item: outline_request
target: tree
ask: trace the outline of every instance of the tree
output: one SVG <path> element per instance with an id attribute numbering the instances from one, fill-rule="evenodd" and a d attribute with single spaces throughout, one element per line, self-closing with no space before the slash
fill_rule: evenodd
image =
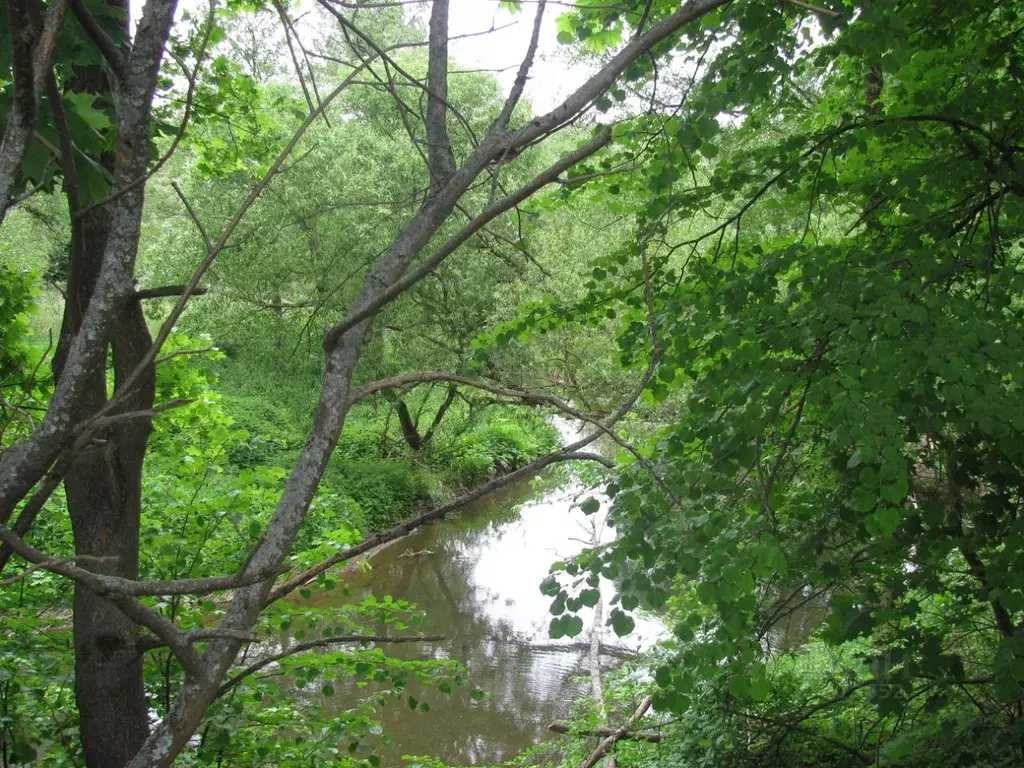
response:
<path id="1" fill-rule="evenodd" d="M 4 214 L 19 197 L 61 182 L 74 221 L 64 332 L 54 366 L 54 388 L 43 420 L 0 455 L 0 536 L 7 551 L 75 583 L 76 689 L 88 766 L 157 766 L 170 764 L 199 728 L 266 605 L 290 593 L 327 568 L 514 478 L 556 461 L 587 456 L 580 451 L 624 415 L 640 391 L 596 425 L 593 434 L 505 478 L 477 488 L 466 497 L 330 558 L 313 568 L 278 581 L 353 403 L 371 392 L 414 381 L 442 378 L 532 403 L 543 402 L 574 412 L 557 398 L 435 372 L 355 386 L 356 368 L 378 313 L 418 284 L 490 223 L 610 144 L 613 132 L 607 127 L 512 191 L 504 190 L 497 170 L 581 118 L 595 101 L 600 105 L 622 76 L 645 79 L 683 32 L 725 4 L 725 0 L 693 0 L 677 8 L 669 3 L 646 3 L 592 19 L 597 25 L 634 30 L 589 80 L 554 109 L 516 126 L 513 121 L 535 56 L 545 3 L 539 1 L 531 41 L 513 86 L 480 140 L 453 142 L 453 125 L 460 120 L 448 98 L 448 1 L 431 3 L 427 40 L 410 43 L 427 49 L 425 79 L 414 74 L 337 4 L 323 0 L 319 6 L 335 20 L 353 58 L 337 88 L 315 101 L 307 91 L 309 113 L 216 235 L 210 234 L 200 212 L 182 198 L 202 238 L 204 257 L 183 287 L 138 289 L 134 281 L 147 182 L 168 156 L 152 161 L 154 136 L 163 128 L 153 101 L 171 71 L 187 82 L 178 133 L 187 128 L 202 77 L 227 79 L 231 73 L 203 68 L 207 44 L 222 35 L 213 12 L 186 41 L 171 41 L 175 1 L 149 0 L 131 37 L 124 30 L 124 13 L 102 3 L 72 2 L 73 22 L 64 23 L 64 1 L 9 0 L 5 30 L 11 39 L 11 103 L 0 152 L 0 196 Z M 324 367 L 319 405 L 304 447 L 282 490 L 272 519 L 254 539 L 237 573 L 200 579 L 138 579 L 141 470 L 153 417 L 176 404 L 154 402 L 154 367 L 172 329 L 210 269 L 233 240 L 244 217 L 280 174 L 311 125 L 325 118 L 332 102 L 363 75 L 372 77 L 391 94 L 426 162 L 426 183 L 418 207 L 370 265 L 344 314 L 323 335 Z M 140 653 L 158 646 L 169 647 L 185 674 L 168 715 L 149 726 L 138 671 Z M 232 588 L 230 605 L 218 627 L 184 632 L 146 602 L 150 596 L 201 594 Z M 73 559 L 56 558 L 25 541 L 40 510 L 61 481 L 66 486 L 76 541 Z M 146 296 L 179 294 L 175 304 L 151 342 L 139 306 Z M 74 91 L 76 61 L 57 58 L 56 50 L 84 56 L 92 68 L 101 65 L 108 81 Z M 450 221 L 484 174 L 492 174 L 486 204 L 463 225 Z M 397 93 L 396 84 L 416 89 L 426 101 L 420 121 Z M 109 127 L 92 105 L 110 92 Z M 107 358 L 113 359 L 113 393 L 106 389 Z M 69 101 L 84 124 L 61 116 Z M 107 149 L 113 154 L 108 191 L 105 182 Z M 39 168 L 39 145 L 51 155 Z M 286 11 L 281 12 L 287 35 L 293 31 Z M 68 47 L 53 42 L 62 34 L 70 38 Z M 174 67 L 164 60 L 170 46 Z"/>
<path id="2" fill-rule="evenodd" d="M 795 764 L 813 754 L 815 764 L 921 764 L 961 758 L 963 742 L 980 746 L 968 759 L 1010 764 L 1020 760 L 1022 589 L 1019 571 L 1022 462 L 1020 337 L 1021 134 L 1020 5 L 924 2 L 825 5 L 814 23 L 772 14 L 763 4 L 730 5 L 720 25 L 688 41 L 689 56 L 719 46 L 695 83 L 659 88 L 659 112 L 636 122 L 636 140 L 651 143 L 642 174 L 603 181 L 607 203 L 633 212 L 638 232 L 614 254 L 596 260 L 591 294 L 574 306 L 547 307 L 545 315 L 586 323 L 605 299 L 626 318 L 617 329 L 624 357 L 660 353 L 650 396 L 675 415 L 635 446 L 640 459 L 610 486 L 618 543 L 566 565 L 570 577 L 596 572 L 621 579 L 617 630 L 629 631 L 633 609 L 668 607 L 676 628 L 671 654 L 656 665 L 657 706 L 682 715 L 680 760 L 734 765 Z M 576 589 L 551 582 L 560 631 L 580 605 Z M 807 618 L 815 643 L 780 637 L 792 617 Z M 656 308 L 656 342 L 646 327 L 646 302 Z M 645 254 L 646 281 L 633 257 Z"/>

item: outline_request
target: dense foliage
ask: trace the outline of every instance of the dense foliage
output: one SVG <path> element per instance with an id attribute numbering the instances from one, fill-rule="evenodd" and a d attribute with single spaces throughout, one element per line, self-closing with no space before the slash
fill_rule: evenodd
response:
<path id="1" fill-rule="evenodd" d="M 657 146 L 643 157 L 645 175 L 614 179 L 590 195 L 634 214 L 638 232 L 618 253 L 594 260 L 592 294 L 567 316 L 585 319 L 604 296 L 630 318 L 616 329 L 624 362 L 655 352 L 658 367 L 648 393 L 674 417 L 642 441 L 647 459 L 609 486 L 620 541 L 564 567 L 570 573 L 622 574 L 613 628 L 628 633 L 636 605 L 667 611 L 675 625 L 668 655 L 656 662 L 657 706 L 677 714 L 671 759 L 683 765 L 1011 765 L 1022 760 L 1021 685 L 1024 678 L 1021 498 L 1022 452 L 1021 176 L 1021 8 L 1013 4 L 908 2 L 870 4 L 794 24 L 756 4 L 733 5 L 687 45 L 696 57 L 709 46 L 718 53 L 679 112 L 635 123 L 628 137 Z M 588 593 L 550 586 L 570 612 Z M 650 272 L 648 306 L 630 285 L 642 284 Z"/>
<path id="2" fill-rule="evenodd" d="M 1024 3 L 932 0 L 691 2 L 695 16 L 617 69 L 617 55 L 681 14 L 679 3 L 582 1 L 558 11 L 557 41 L 583 65 L 614 74 L 560 131 L 504 150 L 481 165 L 413 253 L 397 246 L 488 142 L 530 131 L 546 117 L 505 96 L 492 74 L 460 71 L 437 93 L 438 39 L 418 43 L 435 22 L 389 2 L 355 10 L 323 0 L 318 19 L 340 23 L 305 50 L 288 6 L 237 3 L 177 22 L 161 72 L 145 162 L 154 162 L 132 268 L 143 286 L 178 286 L 144 302 L 143 337 L 159 332 L 151 392 L 142 444 L 135 580 L 209 579 L 246 570 L 285 515 L 288 489 L 306 481 L 331 407 L 345 410 L 276 573 L 302 573 L 456 495 L 527 467 L 560 447 L 546 415 L 566 412 L 598 430 L 616 461 L 582 510 L 610 515 L 617 540 L 555 565 L 540 590 L 552 597 L 552 638 L 580 636 L 610 579 L 616 592 L 603 623 L 621 637 L 633 632 L 637 610 L 662 617 L 673 636 L 606 679 L 601 701 L 579 703 L 572 730 L 585 733 L 625 719 L 651 691 L 660 741 L 620 741 L 615 758 L 621 766 L 1010 766 L 1024 762 L 1024 244 Z M 347 599 L 344 571 L 321 570 L 289 599 L 268 603 L 244 635 L 202 635 L 236 612 L 245 587 L 144 596 L 144 605 L 193 644 L 238 641 L 178 758 L 186 765 L 380 765 L 377 710 L 391 701 L 429 712 L 406 688 L 415 679 L 445 695 L 482 696 L 456 659 L 400 660 L 383 650 L 421 620 L 402 594 L 385 601 Z M 14 458 L 59 396 L 63 361 L 89 301 L 80 272 L 89 235 L 80 210 L 110 204 L 123 106 L 100 81 L 100 40 L 80 10 L 58 39 L 52 90 L 43 98 L 0 235 L 0 448 Z M 11 560 L 0 593 L 0 764 L 98 765 L 81 744 L 79 614 L 59 567 L 84 556 L 72 480 L 67 493 L 51 485 L 22 534 L 53 561 Z M 177 698 L 200 678 L 176 649 L 135 628 L 149 718 L 180 723 Z M 548 179 L 557 189 L 507 207 L 474 230 L 476 218 L 579 146 L 592 148 Z M 521 755 L 514 764 L 581 764 L 595 743 L 578 735 Z M 98 363 L 100 400 L 115 402 L 124 373 L 116 333 Z M 378 305 L 379 290 L 452 242 L 451 253 Z M 1 115 L 15 114 L 17 60 L 0 57 Z M 87 3 L 116 46 L 126 33 L 117 7 Z M 319 83 L 365 76 L 321 114 Z M 194 273 L 203 283 L 184 316 L 176 298 Z M 67 468 L 56 453 L 34 487 Z M 346 364 L 341 403 L 325 393 Z M 286 165 L 278 151 L 294 136 L 304 138 Z M 16 22 L 5 14 L 0 42 L 15 40 Z M 524 16 L 533 5 L 510 2 L 502 8 Z"/>

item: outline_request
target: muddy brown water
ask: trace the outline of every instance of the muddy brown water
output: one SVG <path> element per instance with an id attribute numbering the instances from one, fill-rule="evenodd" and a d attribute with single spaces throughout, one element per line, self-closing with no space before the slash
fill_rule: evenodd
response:
<path id="1" fill-rule="evenodd" d="M 308 601 L 324 608 L 372 595 L 379 599 L 389 595 L 415 602 L 425 615 L 423 623 L 412 631 L 446 636 L 442 642 L 390 646 L 385 652 L 400 658 L 453 658 L 467 664 L 472 683 L 487 692 L 481 701 L 473 701 L 468 688 L 457 688 L 450 697 L 411 682 L 407 693 L 429 701 L 430 712 L 412 711 L 402 699 L 380 709 L 378 716 L 392 743 L 379 749 L 385 766 L 401 765 L 401 755 L 430 755 L 456 765 L 490 764 L 510 759 L 529 746 L 558 737 L 547 730 L 547 725 L 570 714 L 574 701 L 588 693 L 590 609 L 584 609 L 585 633 L 576 639 L 551 640 L 548 636 L 550 598 L 541 594 L 539 586 L 554 561 L 579 553 L 588 534 L 583 526 L 588 522 L 577 503 L 590 495 L 577 485 L 557 486 L 550 478 L 511 486 L 434 525 L 423 528 L 372 555 L 367 572 L 345 574 L 349 597 L 337 591 L 314 591 Z M 602 630 L 602 665 L 611 668 L 664 632 L 659 622 L 639 620 L 636 634 L 619 639 L 608 629 Z M 326 707 L 350 708 L 366 690 L 351 688 L 319 702 Z M 606 602 L 614 590 L 608 583 L 601 588 Z"/>

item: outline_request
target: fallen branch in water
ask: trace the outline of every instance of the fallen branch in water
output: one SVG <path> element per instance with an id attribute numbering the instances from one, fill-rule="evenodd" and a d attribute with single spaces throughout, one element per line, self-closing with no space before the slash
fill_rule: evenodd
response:
<path id="1" fill-rule="evenodd" d="M 615 729 L 607 728 L 576 730 L 572 729 L 569 725 L 559 722 L 554 722 L 548 725 L 548 730 L 560 734 L 576 736 L 599 736 L 603 737 L 614 736 L 617 732 Z M 661 734 L 627 733 L 618 740 L 639 740 L 656 743 L 662 742 L 665 737 Z"/>
<path id="2" fill-rule="evenodd" d="M 291 578 L 276 584 L 265 601 L 269 604 L 282 598 L 313 580 L 319 575 L 340 564 L 383 544 L 406 535 L 420 527 L 443 519 L 447 514 L 512 482 L 533 476 L 537 471 L 557 462 L 573 460 L 592 460 L 607 466 L 610 462 L 600 455 L 579 450 L 597 439 L 601 433 L 596 432 L 556 452 L 542 457 L 519 469 L 491 480 L 467 492 L 454 500 L 384 531 L 369 536 L 361 543 L 339 552 Z"/>
<path id="3" fill-rule="evenodd" d="M 609 736 L 601 741 L 597 748 L 581 764 L 580 768 L 593 768 L 610 749 L 619 741 L 626 737 L 651 706 L 653 698 L 646 696 L 637 709 L 624 726 L 616 730 Z"/>

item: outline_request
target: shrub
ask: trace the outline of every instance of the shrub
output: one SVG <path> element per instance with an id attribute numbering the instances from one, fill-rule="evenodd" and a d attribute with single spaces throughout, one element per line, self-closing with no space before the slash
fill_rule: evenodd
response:
<path id="1" fill-rule="evenodd" d="M 261 397 L 241 394 L 223 396 L 222 405 L 233 420 L 234 426 L 245 431 L 248 435 L 244 440 L 230 447 L 227 452 L 229 462 L 236 467 L 246 469 L 268 465 L 284 465 L 292 452 L 300 448 L 303 438 L 302 432 L 294 425 L 290 413 L 283 408 Z"/>
<path id="2" fill-rule="evenodd" d="M 469 485 L 480 482 L 496 474 L 509 472 L 521 467 L 558 446 L 558 432 L 535 413 L 521 411 L 509 411 L 496 414 L 458 437 L 437 454 L 450 481 L 457 485 Z"/>
<path id="3" fill-rule="evenodd" d="M 425 471 L 406 459 L 387 459 L 376 458 L 348 460 L 343 462 L 334 462 L 328 470 L 326 481 L 334 491 L 352 500 L 359 511 L 353 514 L 363 532 L 382 530 L 400 521 L 431 500 L 434 483 Z"/>

